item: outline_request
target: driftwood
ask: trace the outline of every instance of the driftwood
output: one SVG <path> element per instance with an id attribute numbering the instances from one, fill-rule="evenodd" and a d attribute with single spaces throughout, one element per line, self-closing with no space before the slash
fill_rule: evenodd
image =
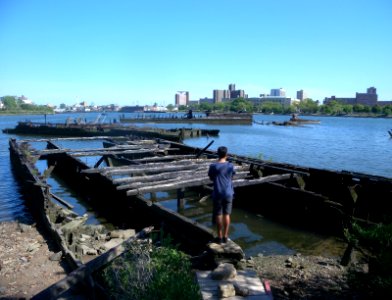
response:
<path id="1" fill-rule="evenodd" d="M 134 236 L 128 239 L 121 244 L 113 248 L 96 258 L 88 262 L 77 269 L 73 271 L 66 277 L 37 294 L 31 298 L 35 300 L 42 299 L 56 299 L 62 294 L 77 284 L 82 282 L 89 278 L 91 274 L 104 266 L 108 264 L 117 257 L 124 253 L 127 249 L 126 244 L 134 241 L 140 238 L 143 238 L 153 230 L 153 226 L 145 228 Z"/>

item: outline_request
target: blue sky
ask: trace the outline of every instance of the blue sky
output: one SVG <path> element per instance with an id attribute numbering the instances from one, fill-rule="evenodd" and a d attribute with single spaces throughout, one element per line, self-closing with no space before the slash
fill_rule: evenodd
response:
<path id="1" fill-rule="evenodd" d="M 311 98 L 320 100 L 332 95 L 351 97 L 371 86 L 376 86 L 380 100 L 392 100 L 392 1 L 388 0 L 269 0 L 216 0 L 146 1 L 28 0 L 0 0 L 0 95 L 25 95 L 39 104 L 71 104 L 82 101 L 98 104 L 140 105 L 158 103 L 163 105 L 174 104 L 174 94 L 179 90 L 188 90 L 192 100 L 212 96 L 212 89 L 226 89 L 229 83 L 235 83 L 238 89 L 243 89 L 250 97 L 269 92 L 271 88 L 285 88 L 289 97 L 295 97 L 296 90 L 305 89 Z"/>

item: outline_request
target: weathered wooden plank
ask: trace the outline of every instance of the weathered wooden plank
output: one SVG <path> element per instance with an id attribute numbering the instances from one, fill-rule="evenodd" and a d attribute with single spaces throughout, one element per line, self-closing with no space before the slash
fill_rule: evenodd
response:
<path id="1" fill-rule="evenodd" d="M 192 154 L 189 155 L 169 155 L 161 156 L 149 157 L 138 159 L 134 159 L 131 161 L 136 162 L 141 162 L 139 163 L 146 162 L 155 162 L 173 160 L 178 160 L 190 158 L 194 158 L 196 156 Z"/>
<path id="2" fill-rule="evenodd" d="M 83 265 L 77 269 L 73 271 L 66 277 L 44 290 L 32 297 L 32 299 L 55 299 L 65 292 L 73 286 L 78 283 L 85 280 L 88 277 L 95 271 L 110 263 L 114 259 L 119 256 L 127 250 L 126 244 L 134 241 L 144 236 L 152 231 L 154 227 L 145 228 L 134 236 L 128 239 L 121 244 L 111 249 L 103 254 L 92 260 Z"/>
<path id="3" fill-rule="evenodd" d="M 72 209 L 75 207 L 69 203 L 58 196 L 52 193 L 50 193 L 51 198 L 52 197 L 59 202 L 69 208 Z"/>
<path id="4" fill-rule="evenodd" d="M 233 180 L 233 186 L 235 187 L 248 186 L 262 183 L 271 182 L 275 181 L 286 180 L 295 175 L 291 174 L 280 174 L 278 175 L 272 175 L 259 178 L 255 179 L 237 179 Z"/>
<path id="5" fill-rule="evenodd" d="M 145 164 L 141 165 L 136 165 L 120 167 L 110 167 L 98 169 L 91 169 L 83 170 L 83 173 L 95 173 L 99 172 L 101 173 L 113 175 L 120 174 L 127 174 L 150 173 L 157 173 L 161 172 L 183 170 L 192 169 L 210 164 L 212 162 L 202 159 L 196 160 L 188 160 L 172 162 L 170 164 L 166 163 Z"/>
<path id="6" fill-rule="evenodd" d="M 211 180 L 206 175 L 205 177 L 189 179 L 179 182 L 175 182 L 163 183 L 159 185 L 149 186 L 134 189 L 127 191 L 127 195 L 130 196 L 152 192 L 162 191 L 175 189 L 202 185 L 211 184 Z M 291 174 L 285 174 L 281 175 L 273 175 L 260 178 L 256 179 L 237 179 L 233 180 L 233 186 L 236 187 L 242 186 L 259 184 L 269 182 L 283 180 L 290 178 Z"/>
<path id="7" fill-rule="evenodd" d="M 207 169 L 203 170 L 205 171 L 201 170 L 198 172 L 190 172 L 190 173 L 186 175 L 182 174 L 178 174 L 178 172 L 173 172 L 174 177 L 164 179 L 159 181 L 160 180 L 157 180 L 153 181 L 153 187 L 154 187 L 167 184 L 176 183 L 181 183 L 182 181 L 191 180 L 189 179 L 196 180 L 200 179 L 209 178 L 205 175 L 207 174 Z M 117 190 L 136 189 L 138 189 L 142 187 L 148 188 L 148 186 L 146 186 L 146 182 L 143 181 L 143 177 L 139 176 L 140 180 L 129 184 L 125 184 L 117 186 Z M 236 178 L 245 178 L 250 173 L 247 171 L 243 172 L 239 172 L 235 174 Z"/>
<path id="8" fill-rule="evenodd" d="M 64 138 L 66 137 L 59 138 L 55 138 L 49 137 L 51 138 L 37 139 L 27 139 L 19 140 L 19 142 L 38 142 L 57 141 L 62 141 L 81 140 L 95 140 L 120 139 L 118 140 L 124 139 L 124 137 L 106 136 L 96 136 L 92 137 L 70 137 Z"/>
<path id="9" fill-rule="evenodd" d="M 37 155 L 50 154 L 69 153 L 73 153 L 77 152 L 79 153 L 88 152 L 109 151 L 116 151 L 137 150 L 143 150 L 160 149 L 157 144 L 152 146 L 154 147 L 142 147 L 135 145 L 124 146 L 126 145 L 122 146 L 111 147 L 97 148 L 84 148 L 74 149 L 70 148 L 50 149 L 46 149 L 42 150 L 32 151 L 32 153 Z"/>
<path id="10" fill-rule="evenodd" d="M 114 184 L 120 184 L 136 182 L 142 181 L 146 183 L 158 180 L 168 179 L 183 175 L 186 176 L 190 174 L 194 174 L 196 173 L 203 172 L 207 173 L 208 171 L 208 165 L 204 165 L 191 170 L 178 171 L 174 172 L 164 172 L 159 174 L 140 176 L 117 178 L 112 180 Z M 249 172 L 248 167 L 246 166 L 234 166 L 236 173 L 241 172 Z"/>
<path id="11" fill-rule="evenodd" d="M 200 171 L 208 172 L 207 171 L 208 166 L 203 166 L 205 167 L 188 170 L 173 172 L 165 172 L 157 174 L 151 175 L 142 176 L 138 176 L 119 178 L 114 179 L 111 181 L 115 184 L 126 184 L 135 182 L 139 182 L 143 181 L 145 183 L 153 182 L 155 181 L 173 178 L 175 178 L 179 176 L 184 176 L 196 173 Z"/>
<path id="12" fill-rule="evenodd" d="M 134 154 L 153 153 L 162 153 L 165 151 L 159 149 L 151 150 L 145 149 L 147 150 L 127 150 L 119 152 L 120 151 L 107 151 L 87 152 L 75 152 L 69 155 L 75 156 L 73 157 L 93 156 L 112 155 L 125 155 Z"/>

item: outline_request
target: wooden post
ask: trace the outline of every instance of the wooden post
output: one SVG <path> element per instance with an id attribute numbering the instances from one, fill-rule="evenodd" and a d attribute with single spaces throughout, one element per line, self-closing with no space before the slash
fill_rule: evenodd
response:
<path id="1" fill-rule="evenodd" d="M 185 189 L 184 188 L 180 188 L 178 189 L 177 190 L 177 210 L 180 211 L 184 210 L 185 203 L 184 196 Z"/>

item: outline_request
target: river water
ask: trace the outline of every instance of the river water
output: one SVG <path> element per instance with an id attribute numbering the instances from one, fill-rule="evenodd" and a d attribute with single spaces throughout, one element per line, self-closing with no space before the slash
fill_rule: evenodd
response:
<path id="1" fill-rule="evenodd" d="M 320 124 L 309 124 L 302 126 L 284 126 L 266 125 L 273 121 L 287 121 L 290 117 L 277 115 L 253 115 L 257 124 L 250 125 L 214 125 L 198 124 L 192 126 L 196 128 L 220 129 L 219 137 L 203 137 L 184 140 L 187 145 L 202 147 L 215 140 L 210 149 L 214 150 L 223 145 L 228 147 L 230 153 L 260 158 L 267 160 L 303 166 L 335 170 L 346 170 L 392 178 L 392 140 L 387 131 L 392 129 L 392 119 L 374 118 L 318 117 L 300 117 L 320 120 Z M 247 255 L 264 254 L 286 254 L 299 251 L 305 254 L 341 255 L 345 245 L 333 237 L 328 237 L 286 226 L 239 209 L 234 209 L 232 218 L 231 238 L 243 247 Z M 21 138 L 29 137 L 0 133 L 0 221 L 5 221 L 30 218 L 19 190 L 19 185 L 12 174 L 8 148 L 8 139 L 12 137 Z M 50 183 L 55 192 L 75 205 L 78 213 L 94 214 L 72 190 L 62 190 L 58 182 L 52 179 Z M 44 115 L 27 116 L 0 116 L 0 129 L 15 127 L 18 121 L 28 120 L 45 123 Z M 46 121 L 54 123 L 60 122 L 64 123 L 68 117 L 85 119 L 89 122 L 96 120 L 99 114 L 95 113 L 82 113 L 80 114 L 69 114 L 47 115 Z M 140 126 L 167 128 L 193 127 L 185 124 L 159 124 L 147 123 Z M 201 215 L 199 222 L 211 227 L 209 218 Z M 119 119 L 119 113 L 107 113 L 107 120 Z M 97 217 L 93 217 L 91 222 L 103 222 Z M 38 165 L 40 169 L 46 167 Z"/>

